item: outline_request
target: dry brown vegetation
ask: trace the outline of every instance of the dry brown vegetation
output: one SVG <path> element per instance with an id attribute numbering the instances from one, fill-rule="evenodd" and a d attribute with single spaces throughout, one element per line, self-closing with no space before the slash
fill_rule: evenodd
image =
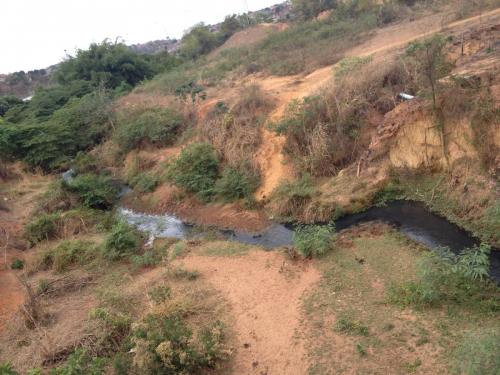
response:
<path id="1" fill-rule="evenodd" d="M 252 155 L 259 146 L 261 142 L 261 126 L 270 112 L 273 108 L 273 100 L 257 85 L 251 85 L 240 89 L 238 95 L 238 99 L 232 108 L 227 108 L 227 104 L 219 102 L 200 126 L 201 134 L 202 139 L 212 144 L 218 155 L 220 160 L 227 164 L 238 166 L 243 162 L 250 160 Z"/>

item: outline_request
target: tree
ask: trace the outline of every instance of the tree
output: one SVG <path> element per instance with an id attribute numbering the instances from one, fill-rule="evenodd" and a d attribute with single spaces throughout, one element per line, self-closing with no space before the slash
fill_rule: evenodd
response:
<path id="1" fill-rule="evenodd" d="M 143 80 L 151 77 L 154 73 L 150 65 L 143 56 L 134 52 L 122 43 L 112 43 L 106 40 L 99 44 L 95 43 L 91 44 L 88 50 L 78 50 L 75 57 L 70 57 L 60 65 L 55 75 L 58 82 L 63 85 L 79 80 L 88 81 L 97 87 L 103 85 L 107 88 L 113 89 L 119 86 L 123 83 L 134 86 Z"/>
<path id="2" fill-rule="evenodd" d="M 311 19 L 319 15 L 323 11 L 335 8 L 337 5 L 337 0 L 292 0 L 292 9 L 295 14 L 299 19 L 304 20 Z"/>
<path id="3" fill-rule="evenodd" d="M 406 55 L 410 62 L 414 67 L 417 74 L 417 80 L 424 90 L 430 89 L 433 103 L 433 109 L 437 111 L 437 99 L 439 88 L 439 80 L 451 71 L 451 63 L 449 62 L 445 52 L 445 47 L 447 43 L 446 39 L 441 34 L 437 34 L 423 41 L 412 42 L 406 50 Z"/>
<path id="4" fill-rule="evenodd" d="M 22 105 L 23 101 L 13 96 L 4 96 L 0 97 L 0 117 L 4 116 L 7 111 L 11 108 L 17 105 Z"/>
<path id="5" fill-rule="evenodd" d="M 182 43 L 181 47 L 180 52 L 182 56 L 188 59 L 194 59 L 209 52 L 213 49 L 219 44 L 217 39 L 217 35 L 209 30 L 207 26 L 202 23 L 194 26 L 182 39 Z"/>
<path id="6" fill-rule="evenodd" d="M 243 27 L 237 15 L 233 15 L 229 16 L 226 16 L 225 20 L 222 22 L 221 27 L 219 33 L 219 38 L 221 43 L 225 42 L 228 39 L 235 33 L 243 28 Z"/>

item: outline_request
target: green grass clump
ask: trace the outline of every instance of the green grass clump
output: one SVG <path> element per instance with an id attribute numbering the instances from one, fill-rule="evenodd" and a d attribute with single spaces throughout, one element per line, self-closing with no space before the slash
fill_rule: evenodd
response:
<path id="1" fill-rule="evenodd" d="M 217 181 L 214 189 L 216 194 L 224 199 L 224 200 L 229 202 L 241 199 L 251 199 L 253 194 L 258 187 L 260 179 L 250 168 L 241 168 L 227 167 L 222 173 L 221 177 Z"/>
<path id="2" fill-rule="evenodd" d="M 331 224 L 329 225 L 306 225 L 297 227 L 293 236 L 294 247 L 300 254 L 307 258 L 315 256 L 320 256 L 325 254 L 332 249 L 335 238 L 335 227 Z"/>
<path id="3" fill-rule="evenodd" d="M 41 262 L 44 267 L 48 267 L 53 269 L 57 272 L 63 272 L 68 270 L 72 266 L 77 265 L 82 266 L 90 263 L 98 257 L 99 253 L 99 248 L 95 243 L 88 241 L 76 240 L 74 241 L 64 241 L 56 247 L 44 253 L 41 258 Z"/>
<path id="4" fill-rule="evenodd" d="M 197 194 L 197 196 L 206 201 L 212 197 L 214 193 L 214 189 L 218 174 L 219 162 L 214 150 L 210 144 L 202 143 L 195 143 L 189 145 L 183 149 L 180 155 L 169 167 L 167 174 L 169 178 L 176 184 L 190 192 Z"/>
<path id="5" fill-rule="evenodd" d="M 59 219 L 59 214 L 41 214 L 30 222 L 27 225 L 25 229 L 25 236 L 29 243 L 33 245 L 42 241 L 53 239 L 57 234 L 57 223 Z"/>
<path id="6" fill-rule="evenodd" d="M 119 221 L 111 230 L 106 239 L 104 246 L 104 253 L 105 257 L 111 260 L 117 260 L 138 253 L 142 244 L 142 236 L 132 227 L 123 221 Z"/>
<path id="7" fill-rule="evenodd" d="M 20 259 L 17 258 L 13 260 L 11 264 L 11 269 L 16 270 L 20 270 L 24 268 L 24 261 Z"/>
<path id="8" fill-rule="evenodd" d="M 105 367 L 106 361 L 102 358 L 94 357 L 84 349 L 78 349 L 73 353 L 71 354 L 63 365 L 54 369 L 50 370 L 49 374 L 52 375 L 101 375 L 105 374 Z"/>
<path id="9" fill-rule="evenodd" d="M 482 245 L 482 246 L 469 249 L 456 256 L 446 249 L 439 249 L 435 252 L 429 252 L 417 264 L 418 276 L 417 280 L 406 281 L 400 285 L 393 285 L 389 290 L 388 298 L 390 302 L 403 306 L 412 306 L 420 309 L 442 305 L 453 306 L 464 305 L 471 309 L 489 314 L 500 311 L 500 299 L 497 286 L 487 279 L 489 268 L 489 247 Z"/>
<path id="10" fill-rule="evenodd" d="M 500 330 L 496 329 L 470 333 L 463 339 L 453 353 L 452 373 L 459 375 L 498 375 L 500 371 L 500 357 L 499 353 L 500 343 Z"/>
<path id="11" fill-rule="evenodd" d="M 338 66 L 335 71 L 335 77 L 338 79 L 343 77 L 351 73 L 358 71 L 362 66 L 367 64 L 372 61 L 372 56 L 366 57 L 347 57 L 338 62 Z"/>
<path id="12" fill-rule="evenodd" d="M 349 334 L 364 336 L 369 336 L 369 328 L 360 322 L 352 320 L 348 318 L 342 318 L 337 321 L 335 328 L 338 332 Z"/>

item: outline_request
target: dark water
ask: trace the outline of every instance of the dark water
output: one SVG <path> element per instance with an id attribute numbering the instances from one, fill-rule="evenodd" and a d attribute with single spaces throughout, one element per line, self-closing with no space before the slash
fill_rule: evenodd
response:
<path id="1" fill-rule="evenodd" d="M 363 223 L 373 221 L 381 221 L 393 225 L 410 238 L 432 249 L 438 247 L 447 247 L 455 253 L 479 244 L 479 241 L 467 232 L 443 218 L 430 212 L 424 205 L 418 202 L 406 201 L 393 201 L 382 207 L 373 207 L 361 213 L 345 216 L 335 222 L 337 230 L 342 230 Z M 184 223 L 176 217 L 169 215 L 149 215 L 137 213 L 124 209 L 120 209 L 120 214 L 131 224 L 150 235 L 150 239 L 169 237 L 184 238 L 192 233 L 193 227 Z M 293 244 L 293 226 L 274 224 L 263 232 L 255 234 L 229 230 L 218 231 L 227 239 L 247 244 L 257 245 L 269 249 L 282 246 L 288 246 Z M 491 269 L 490 273 L 493 279 L 500 282 L 500 251 L 494 249 L 490 255 Z"/>

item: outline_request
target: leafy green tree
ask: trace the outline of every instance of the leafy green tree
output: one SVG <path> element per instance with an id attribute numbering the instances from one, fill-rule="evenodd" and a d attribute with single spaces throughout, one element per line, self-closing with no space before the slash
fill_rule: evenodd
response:
<path id="1" fill-rule="evenodd" d="M 55 75 L 57 80 L 61 84 L 67 84 L 70 82 L 80 80 L 91 82 L 95 86 L 105 85 L 105 87 L 114 89 L 124 82 L 129 85 L 134 86 L 143 80 L 152 76 L 154 72 L 150 65 L 143 56 L 135 53 L 122 43 L 112 43 L 106 40 L 99 44 L 93 42 L 87 50 L 78 50 L 75 57 L 70 57 L 60 65 Z"/>
<path id="2" fill-rule="evenodd" d="M 438 81 L 449 73 L 452 66 L 447 57 L 445 49 L 447 41 L 441 34 L 437 34 L 425 40 L 410 43 L 406 51 L 407 59 L 416 72 L 416 79 L 424 90 L 430 90 L 432 98 L 434 111 L 437 109 L 437 99 L 440 86 Z"/>
<path id="3" fill-rule="evenodd" d="M 0 97 L 0 117 L 4 116 L 7 111 L 11 108 L 17 105 L 22 105 L 23 101 L 13 96 L 4 96 Z"/>
<path id="4" fill-rule="evenodd" d="M 225 42 L 228 39 L 235 33 L 243 28 L 243 26 L 238 16 L 236 15 L 229 15 L 231 16 L 226 16 L 225 20 L 222 22 L 221 27 L 219 33 L 219 38 L 221 43 Z"/>
<path id="5" fill-rule="evenodd" d="M 182 56 L 188 59 L 194 59 L 209 52 L 219 45 L 219 42 L 216 34 L 211 32 L 202 22 L 192 28 L 182 39 L 182 43 L 181 47 L 180 52 Z"/>

